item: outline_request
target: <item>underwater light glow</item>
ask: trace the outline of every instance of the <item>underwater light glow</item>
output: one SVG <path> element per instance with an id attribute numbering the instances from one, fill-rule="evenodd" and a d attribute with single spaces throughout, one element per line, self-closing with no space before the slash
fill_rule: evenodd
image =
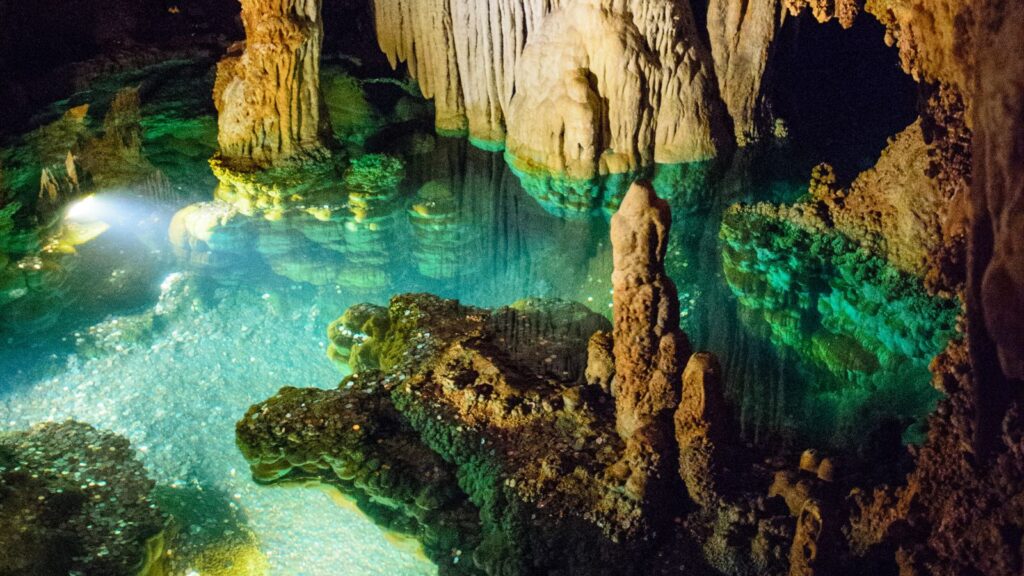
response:
<path id="1" fill-rule="evenodd" d="M 103 210 L 103 206 L 93 193 L 87 196 L 70 204 L 65 214 L 65 218 L 69 220 L 76 220 L 80 221 L 87 220 L 99 220 Z"/>

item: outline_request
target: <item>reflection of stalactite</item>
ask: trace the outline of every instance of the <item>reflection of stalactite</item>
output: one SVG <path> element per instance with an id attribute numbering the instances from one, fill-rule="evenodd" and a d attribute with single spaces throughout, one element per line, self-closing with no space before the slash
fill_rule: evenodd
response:
<path id="1" fill-rule="evenodd" d="M 477 260 L 473 250 L 478 241 L 471 224 L 460 220 L 457 203 L 448 186 L 432 180 L 421 187 L 408 213 L 415 244 L 413 256 L 420 274 L 429 278 L 449 279 L 475 272 Z"/>

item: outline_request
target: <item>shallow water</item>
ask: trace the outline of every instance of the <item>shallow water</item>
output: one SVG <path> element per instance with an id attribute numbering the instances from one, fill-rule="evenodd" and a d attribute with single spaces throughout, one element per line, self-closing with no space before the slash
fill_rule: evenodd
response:
<path id="1" fill-rule="evenodd" d="M 200 546 L 223 536 L 225 529 L 251 531 L 273 574 L 429 574 L 437 569 L 414 550 L 378 529 L 365 516 L 322 491 L 260 487 L 251 481 L 245 461 L 234 446 L 234 425 L 250 405 L 271 396 L 282 386 L 332 387 L 342 376 L 325 356 L 325 328 L 351 304 L 366 301 L 383 303 L 394 294 L 421 290 L 491 308 L 531 295 L 576 299 L 609 316 L 611 260 L 607 229 L 612 193 L 582 213 L 530 186 L 529 193 L 499 154 L 478 150 L 461 140 L 436 137 L 414 112 L 399 118 L 393 101 L 386 113 L 363 102 L 334 106 L 355 120 L 338 128 L 351 156 L 386 151 L 404 160 L 406 177 L 392 195 L 355 201 L 338 181 L 335 203 L 350 211 L 321 220 L 300 209 L 275 218 L 239 215 L 218 251 L 198 253 L 172 249 L 166 237 L 172 214 L 197 200 L 214 200 L 213 180 L 205 160 L 215 144 L 209 110 L 178 84 L 205 86 L 192 70 L 188 80 L 161 79 L 150 88 L 144 108 L 146 154 L 168 174 L 176 193 L 145 199 L 130 189 L 99 190 L 91 218 L 106 221 L 112 229 L 63 260 L 59 296 L 2 320 L 0 363 L 0 429 L 21 429 L 42 421 L 74 418 L 128 436 L 162 491 L 178 494 L 191 522 L 186 545 Z M 868 368 L 842 364 L 828 348 L 836 333 L 848 340 L 891 312 L 884 294 L 870 301 L 872 314 L 860 313 L 860 296 L 871 286 L 837 282 L 844 270 L 821 266 L 800 282 L 761 281 L 758 259 L 770 256 L 768 248 L 753 244 L 733 248 L 731 267 L 746 272 L 749 284 L 730 283 L 725 276 L 719 234 L 723 208 L 734 201 L 791 201 L 803 192 L 785 169 L 738 157 L 729 169 L 682 171 L 661 167 L 654 180 L 675 211 L 668 266 L 679 287 L 683 324 L 695 346 L 719 354 L 742 431 L 754 441 L 776 438 L 821 444 L 843 444 L 852 422 L 891 416 L 919 418 L 935 399 L 928 386 L 927 357 L 903 341 L 932 340 L 936 328 L 907 322 L 909 337 L 864 346 L 882 361 Z M 776 329 L 780 315 L 820 329 L 805 341 Z M 791 266 L 800 270 L 801 254 L 789 254 Z M 833 313 L 822 301 L 853 312 Z M 352 91 L 352 82 L 339 80 L 340 90 Z"/>

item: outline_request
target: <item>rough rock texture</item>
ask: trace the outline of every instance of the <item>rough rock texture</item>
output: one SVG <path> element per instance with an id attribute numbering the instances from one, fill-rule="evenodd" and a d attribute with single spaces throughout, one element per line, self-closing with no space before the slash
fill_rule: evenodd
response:
<path id="1" fill-rule="evenodd" d="M 758 140 L 770 118 L 767 109 L 763 83 L 773 51 L 773 42 L 783 20 L 780 0 L 765 0 L 757 2 L 738 2 L 731 0 L 710 0 L 707 12 L 707 27 L 720 95 L 727 107 L 732 120 L 737 144 L 742 145 Z"/>
<path id="2" fill-rule="evenodd" d="M 151 499 L 152 482 L 125 439 L 81 423 L 69 421 L 61 424 L 47 423 L 26 432 L 0 433 L 0 559 L 0 574 L 7 576 L 30 574 L 93 574 L 130 576 L 162 573 L 155 564 L 162 552 L 161 534 L 166 521 Z"/>
<path id="3" fill-rule="evenodd" d="M 239 444 L 260 481 L 316 476 L 355 493 L 362 502 L 392 502 L 383 522 L 426 538 L 428 550 L 446 573 L 522 574 L 561 571 L 601 574 L 630 573 L 640 569 L 629 565 L 627 551 L 646 530 L 644 517 L 632 499 L 622 495 L 621 480 L 605 473 L 625 449 L 615 433 L 612 399 L 598 388 L 583 384 L 587 342 L 595 331 L 609 328 L 607 321 L 580 305 L 557 301 L 527 300 L 491 312 L 426 295 L 407 295 L 394 298 L 388 307 L 360 306 L 348 312 L 330 330 L 333 357 L 361 370 L 336 390 L 282 390 L 276 397 L 252 408 L 238 426 Z M 452 542 L 458 542 L 463 561 L 451 564 Z M 368 509 L 376 518 L 387 511 Z M 454 516 L 466 525 L 451 523 Z"/>
<path id="4" fill-rule="evenodd" d="M 862 10 L 863 0 L 783 0 L 785 6 L 793 16 L 797 16 L 802 10 L 809 9 L 818 22 L 823 23 L 835 18 L 843 28 L 850 28 L 857 16 Z"/>
<path id="5" fill-rule="evenodd" d="M 645 497 L 648 483 L 663 484 L 674 470 L 672 438 L 672 415 L 679 400 L 679 388 L 684 362 L 691 352 L 687 336 L 679 329 L 679 302 L 675 286 L 665 272 L 664 263 L 672 217 L 667 203 L 659 198 L 648 183 L 634 183 L 611 222 L 614 269 L 612 276 L 613 284 L 616 429 L 628 447 L 623 465 L 628 468 L 628 487 L 636 498 Z"/>
<path id="6" fill-rule="evenodd" d="M 723 392 L 721 368 L 715 355 L 703 352 L 692 355 L 683 373 L 682 397 L 674 416 L 675 436 L 679 449 L 679 472 L 692 500 L 702 507 L 708 507 L 721 496 L 721 457 L 716 454 L 716 449 L 726 443 L 729 435 L 727 429 L 730 425 Z"/>
<path id="7" fill-rule="evenodd" d="M 702 160 L 714 157 L 729 136 L 724 133 L 724 111 L 714 92 L 714 72 L 710 54 L 699 38 L 689 5 L 665 0 L 654 2 L 600 2 L 596 0 L 577 0 L 564 5 L 547 17 L 522 54 L 516 73 L 516 92 L 510 104 L 508 153 L 521 168 L 567 176 L 572 179 L 588 179 L 601 174 L 629 172 L 656 162 L 672 163 Z"/>
<path id="8" fill-rule="evenodd" d="M 969 250 L 968 307 L 981 306 L 988 335 L 998 348 L 998 359 L 1006 376 L 1017 381 L 1017 395 L 1024 376 L 1024 58 L 1006 56 L 1019 53 L 1024 43 L 1024 33 L 1018 24 L 1024 16 L 1024 7 L 1019 3 L 1000 3 L 988 2 L 978 21 L 977 44 L 977 92 L 974 97 L 974 177 L 971 198 L 971 237 Z M 978 322 L 976 307 L 968 322 Z M 980 335 L 972 329 L 972 337 Z"/>
<path id="9" fill-rule="evenodd" d="M 425 96 L 435 99 L 437 128 L 451 133 L 467 130 L 474 139 L 497 147 L 507 139 L 508 149 L 524 170 L 542 171 L 584 180 L 602 173 L 621 173 L 657 162 L 693 161 L 713 157 L 729 138 L 724 132 L 722 107 L 714 92 L 714 72 L 710 54 L 699 38 L 689 4 L 670 0 L 653 2 L 596 0 L 502 0 L 498 2 L 376 0 L 378 40 L 393 66 L 405 61 Z"/>
<path id="10" fill-rule="evenodd" d="M 860 174 L 847 191 L 821 189 L 811 191 L 826 204 L 835 228 L 877 254 L 883 255 L 899 269 L 924 278 L 935 264 L 938 254 L 951 239 L 964 233 L 965 226 L 955 207 L 966 200 L 962 197 L 946 198 L 933 169 L 934 147 L 927 145 L 919 119 L 893 138 L 874 167 Z"/>
<path id="11" fill-rule="evenodd" d="M 237 167 L 266 167 L 304 155 L 321 153 L 331 132 L 320 89 L 320 54 L 323 37 L 323 24 L 321 16 L 322 0 L 242 0 L 242 18 L 247 37 L 243 53 L 229 53 L 218 66 L 214 97 L 219 114 L 218 140 L 222 157 Z"/>

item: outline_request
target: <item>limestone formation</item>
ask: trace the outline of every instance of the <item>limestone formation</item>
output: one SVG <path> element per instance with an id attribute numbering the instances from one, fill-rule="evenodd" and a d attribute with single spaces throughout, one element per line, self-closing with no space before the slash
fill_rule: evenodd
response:
<path id="1" fill-rule="evenodd" d="M 729 0 L 711 0 L 708 6 L 707 27 L 720 95 L 727 107 L 732 120 L 737 143 L 743 145 L 755 141 L 762 136 L 765 128 L 764 124 L 770 119 L 767 114 L 763 82 L 773 50 L 774 39 L 782 23 L 783 17 L 779 0 L 767 0 L 756 2 L 737 2 Z"/>
<path id="2" fill-rule="evenodd" d="M 988 335 L 998 348 L 998 359 L 1006 377 L 1024 381 L 1024 60 L 1020 56 L 1024 35 L 1019 24 L 1024 16 L 1024 5 L 1010 2 L 1002 10 L 993 2 L 982 14 L 976 39 L 980 45 L 977 53 L 978 79 L 974 110 L 974 175 L 971 206 L 971 241 L 969 250 L 968 307 L 980 306 L 969 318 L 969 323 L 980 320 L 977 313 L 982 311 Z"/>
<path id="3" fill-rule="evenodd" d="M 874 167 L 860 174 L 847 191 L 840 192 L 825 200 L 836 229 L 885 257 L 900 269 L 923 277 L 933 264 L 933 257 L 950 238 L 963 231 L 964 225 L 951 213 L 954 203 L 966 200 L 945 197 L 931 169 L 933 148 L 926 143 L 919 119 L 893 138 Z"/>
<path id="4" fill-rule="evenodd" d="M 629 172 L 656 162 L 672 163 L 702 160 L 716 156 L 723 140 L 723 113 L 714 94 L 712 59 L 698 37 L 689 5 L 672 2 L 631 2 L 629 6 L 609 6 L 596 1 L 580 0 L 564 5 L 547 17 L 522 54 L 516 73 L 516 92 L 510 104 L 507 152 L 521 170 L 551 173 L 580 181 L 604 174 Z"/>
<path id="5" fill-rule="evenodd" d="M 633 185 L 612 220 L 611 231 L 614 264 L 613 283 L 616 429 L 626 443 L 631 472 L 628 488 L 641 496 L 649 482 L 672 472 L 672 416 L 679 399 L 678 390 L 685 358 L 689 357 L 690 347 L 687 337 L 679 328 L 679 303 L 675 286 L 665 272 L 664 262 L 672 218 L 667 203 L 658 198 L 650 184 L 639 182 Z"/>
<path id="6" fill-rule="evenodd" d="M 321 15 L 322 0 L 242 0 L 242 18 L 246 33 L 245 52 L 229 54 L 218 66 L 214 97 L 218 112 L 220 156 L 236 167 L 268 167 L 306 154 L 316 154 L 322 151 L 330 135 L 329 119 L 322 101 L 319 76 L 323 26 Z"/>
<path id="7" fill-rule="evenodd" d="M 784 0 L 785 6 L 794 17 L 808 7 L 816 20 L 821 23 L 827 22 L 834 18 L 838 21 L 843 28 L 850 28 L 862 8 L 863 0 Z"/>
<path id="8" fill-rule="evenodd" d="M 437 129 L 457 133 L 468 129 L 471 138 L 494 147 L 506 142 L 510 154 L 524 171 L 533 170 L 576 179 L 589 179 L 599 174 L 627 172 L 653 163 L 694 161 L 713 157 L 728 139 L 724 131 L 723 111 L 715 94 L 711 57 L 700 39 L 689 4 L 668 0 L 654 2 L 594 0 L 502 0 L 498 2 L 375 0 L 378 41 L 393 66 L 404 61 L 426 97 L 435 99 Z"/>
<path id="9" fill-rule="evenodd" d="M 709 507 L 720 497 L 722 488 L 721 462 L 717 461 L 716 453 L 727 438 L 728 417 L 725 406 L 721 369 L 717 359 L 713 354 L 703 352 L 692 355 L 683 373 L 682 397 L 675 415 L 675 437 L 679 447 L 679 472 L 692 500 L 703 507 Z"/>
<path id="10" fill-rule="evenodd" d="M 52 213 L 73 199 L 82 194 L 82 184 L 79 174 L 81 170 L 76 157 L 69 151 L 63 163 L 59 163 L 43 169 L 41 173 L 37 208 L 41 213 L 48 214 Z"/>

